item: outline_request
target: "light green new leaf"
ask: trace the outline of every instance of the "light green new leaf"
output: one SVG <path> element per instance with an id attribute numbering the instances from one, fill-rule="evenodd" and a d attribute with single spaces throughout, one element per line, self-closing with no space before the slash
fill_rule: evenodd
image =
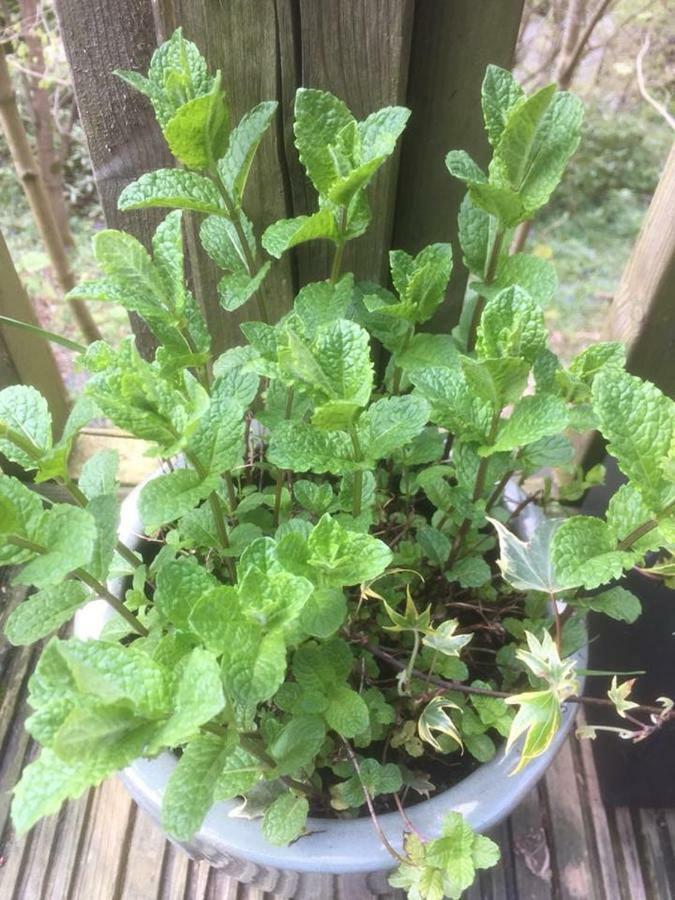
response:
<path id="1" fill-rule="evenodd" d="M 514 108 L 524 98 L 524 92 L 510 71 L 493 64 L 487 66 L 481 90 L 481 102 L 484 121 L 489 140 L 493 147 L 497 146 L 509 117 Z"/>
<path id="2" fill-rule="evenodd" d="M 542 120 L 553 99 L 556 89 L 555 85 L 549 85 L 539 90 L 513 108 L 507 119 L 495 151 L 490 167 L 490 174 L 497 184 L 509 187 L 516 191 L 521 189 L 535 157 L 534 151 L 540 138 L 540 126 L 543 132 Z"/>
<path id="3" fill-rule="evenodd" d="M 261 241 L 264 248 L 272 256 L 278 259 L 287 250 L 302 243 L 316 239 L 334 240 L 338 237 L 338 233 L 333 215 L 328 208 L 324 208 L 310 216 L 304 215 L 289 219 L 282 219 L 269 226 L 263 234 Z"/>
<path id="4" fill-rule="evenodd" d="M 670 450 L 675 430 L 675 403 L 653 385 L 625 372 L 612 368 L 600 370 L 593 383 L 593 407 L 598 419 L 601 433 L 607 439 L 609 452 L 616 457 L 619 467 L 635 484 L 648 504 L 659 510 L 669 489 L 663 473 L 662 464 Z"/>
<path id="5" fill-rule="evenodd" d="M 517 253 L 505 258 L 500 264 L 494 281 L 488 285 L 481 283 L 472 287 L 487 298 L 494 296 L 506 288 L 516 285 L 525 291 L 544 309 L 552 299 L 559 284 L 554 266 L 547 260 L 525 253 Z"/>
<path id="6" fill-rule="evenodd" d="M 286 845 L 297 839 L 304 832 L 309 811 L 308 799 L 289 791 L 280 796 L 268 807 L 263 818 L 262 827 L 262 834 L 268 842 L 276 846 Z"/>
<path id="7" fill-rule="evenodd" d="M 218 73 L 211 92 L 194 98 L 180 106 L 163 127 L 163 133 L 172 154 L 189 169 L 204 170 L 223 153 L 228 141 L 229 113 L 220 85 L 220 77 Z"/>
<path id="8" fill-rule="evenodd" d="M 213 802 L 216 783 L 224 764 L 227 753 L 227 749 L 223 738 L 210 734 L 201 734 L 187 745 L 169 779 L 162 801 L 162 827 L 177 840 L 189 840 L 202 823 L 205 816 Z"/>
<path id="9" fill-rule="evenodd" d="M 592 589 L 620 577 L 625 569 L 633 565 L 636 554 L 618 550 L 613 535 L 603 520 L 587 516 L 574 516 L 562 523 L 553 536 L 551 543 L 551 557 L 556 574 L 568 587 L 579 586 Z"/>
<path id="10" fill-rule="evenodd" d="M 463 373 L 468 385 L 479 398 L 489 403 L 495 412 L 501 411 L 504 407 L 520 398 L 527 384 L 530 366 L 526 360 L 517 357 L 489 358 L 477 360 L 463 355 L 460 360 Z"/>
<path id="11" fill-rule="evenodd" d="M 360 467 L 354 460 L 353 448 L 348 435 L 341 431 L 322 431 L 310 425 L 290 421 L 279 423 L 271 435 L 267 458 L 276 467 L 298 472 L 306 472 L 344 474 Z"/>
<path id="12" fill-rule="evenodd" d="M 371 535 L 347 530 L 336 520 L 326 513 L 314 528 L 308 539 L 309 564 L 321 573 L 325 583 L 338 587 L 358 584 L 373 579 L 382 573 L 392 561 L 392 553 L 388 546 L 383 542 Z"/>
<path id="13" fill-rule="evenodd" d="M 34 539 L 40 528 L 44 518 L 44 512 L 41 499 L 37 492 L 31 490 L 14 477 L 0 474 L 0 534 L 4 537 L 11 534 L 30 539 Z M 5 564 L 22 561 L 33 556 L 32 552 L 13 546 L 3 539 L 0 543 L 0 563 Z"/>
<path id="14" fill-rule="evenodd" d="M 299 624 L 303 631 L 309 635 L 323 639 L 330 637 L 337 632 L 344 622 L 347 612 L 347 603 L 343 592 L 336 588 L 317 588 L 310 596 L 300 613 Z"/>
<path id="15" fill-rule="evenodd" d="M 222 473 L 239 467 L 243 463 L 245 426 L 242 407 L 230 394 L 230 381 L 226 379 L 217 379 L 211 389 L 211 399 L 209 408 L 202 417 L 188 445 L 190 454 L 195 456 L 208 476 L 218 476 Z"/>
<path id="16" fill-rule="evenodd" d="M 75 612 L 89 598 L 89 590 L 77 581 L 66 581 L 65 583 L 47 588 L 32 595 L 17 606 L 8 617 L 5 627 L 5 634 L 10 643 L 16 646 L 28 645 L 50 634 L 70 619 Z"/>
<path id="17" fill-rule="evenodd" d="M 616 341 L 606 341 L 594 344 L 586 348 L 576 355 L 570 364 L 569 371 L 571 375 L 589 385 L 593 383 L 595 376 L 606 367 L 621 370 L 625 367 L 626 351 L 624 344 Z"/>
<path id="18" fill-rule="evenodd" d="M 454 150 L 447 153 L 445 159 L 445 163 L 447 168 L 451 175 L 469 184 L 481 184 L 486 182 L 487 178 L 485 174 L 469 155 L 465 150 Z"/>
<path id="19" fill-rule="evenodd" d="M 610 499 L 607 510 L 606 518 L 608 527 L 617 544 L 625 539 L 643 525 L 656 519 L 656 514 L 645 501 L 638 487 L 631 482 L 620 486 Z M 662 519 L 659 526 L 651 529 L 632 544 L 632 549 L 641 554 L 662 548 L 672 542 L 672 535 L 668 535 L 668 521 Z"/>
<path id="20" fill-rule="evenodd" d="M 267 260 L 252 277 L 245 272 L 236 272 L 223 276 L 218 285 L 218 293 L 221 306 L 229 312 L 239 308 L 253 296 L 263 282 L 272 264 Z"/>
<path id="21" fill-rule="evenodd" d="M 262 775 L 261 765 L 259 760 L 240 746 L 236 746 L 226 754 L 223 766 L 215 784 L 214 801 L 226 800 L 245 793 L 259 781 Z"/>
<path id="22" fill-rule="evenodd" d="M 190 210 L 207 214 L 224 215 L 222 199 L 215 185 L 210 179 L 192 172 L 175 169 L 160 169 L 145 174 L 124 188 L 118 199 L 118 208 L 122 211 L 154 207 L 165 207 Z"/>
<path id="23" fill-rule="evenodd" d="M 488 251 L 490 244 L 490 216 L 482 209 L 474 205 L 468 192 L 461 204 L 458 220 L 459 240 L 463 255 L 463 261 L 472 274 L 482 278 L 484 273 Z"/>
<path id="24" fill-rule="evenodd" d="M 542 309 L 527 293 L 517 286 L 505 289 L 487 303 L 483 312 L 478 329 L 476 347 L 479 358 L 495 358 L 504 356 L 524 358 L 532 363 L 546 346 L 547 336 Z"/>
<path id="25" fill-rule="evenodd" d="M 241 708 L 248 709 L 272 697 L 283 681 L 286 673 L 286 649 L 284 640 L 280 630 L 263 634 L 259 625 L 239 617 L 232 622 L 231 641 L 224 649 L 222 666 L 226 691 Z"/>
<path id="26" fill-rule="evenodd" d="M 37 468 L 37 461 L 48 452 L 52 445 L 52 421 L 46 399 L 34 388 L 27 385 L 13 385 L 0 390 L 0 451 L 4 456 L 28 470 Z M 7 435 L 7 429 L 12 429 L 17 435 L 22 445 L 15 444 Z M 23 448 L 23 441 L 27 446 Z"/>
<path id="27" fill-rule="evenodd" d="M 93 547 L 87 567 L 88 572 L 99 581 L 105 582 L 108 576 L 117 543 L 120 508 L 116 495 L 112 493 L 92 498 L 86 506 L 86 511 L 91 515 L 95 522 L 96 534 Z"/>
<path id="28" fill-rule="evenodd" d="M 219 585 L 217 580 L 201 565 L 192 557 L 186 557 L 169 562 L 157 572 L 156 587 L 152 602 L 162 617 L 180 630 L 188 630 L 190 614 L 202 596 Z"/>

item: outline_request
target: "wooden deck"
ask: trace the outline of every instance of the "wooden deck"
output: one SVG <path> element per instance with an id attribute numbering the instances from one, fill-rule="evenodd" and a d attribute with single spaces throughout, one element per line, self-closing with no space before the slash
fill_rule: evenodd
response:
<path id="1" fill-rule="evenodd" d="M 242 886 L 203 862 L 195 862 L 165 840 L 157 826 L 133 804 L 118 781 L 113 779 L 39 824 L 22 840 L 14 836 L 9 818 L 10 791 L 33 748 L 23 728 L 28 678 L 38 652 L 32 648 L 12 649 L 4 640 L 0 649 L 0 893 L 2 900 L 232 900 L 259 900 L 276 896 Z M 480 883 L 467 893 L 468 900 L 663 900 L 675 900 L 675 811 L 604 809 L 600 800 L 591 745 L 569 740 L 543 782 L 525 800 L 507 822 L 492 834 L 502 847 L 503 863 L 495 869 L 481 874 Z M 0 621 L 19 596 L 0 585 L 2 599 Z M 340 900 L 368 900 L 359 896 Z"/>

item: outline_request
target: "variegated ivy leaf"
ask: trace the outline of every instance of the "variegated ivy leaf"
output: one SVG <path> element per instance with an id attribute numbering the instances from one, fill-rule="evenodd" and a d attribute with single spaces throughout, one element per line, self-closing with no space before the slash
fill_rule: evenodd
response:
<path id="1" fill-rule="evenodd" d="M 609 699 L 614 705 L 619 716 L 626 719 L 626 713 L 630 710 L 638 707 L 640 705 L 628 699 L 630 695 L 636 679 L 631 679 L 618 685 L 616 674 L 612 679 L 611 686 L 607 693 Z"/>
<path id="2" fill-rule="evenodd" d="M 516 767 L 510 774 L 514 774 L 524 767 L 530 760 L 542 754 L 550 745 L 559 728 L 561 716 L 560 702 L 552 690 L 526 692 L 506 698 L 505 703 L 512 705 L 519 705 L 519 709 L 513 721 L 506 746 L 507 753 L 521 735 L 526 734 L 519 761 Z"/>
<path id="3" fill-rule="evenodd" d="M 383 603 L 385 611 L 393 624 L 390 626 L 384 626 L 386 630 L 394 632 L 409 631 L 419 631 L 424 632 L 429 628 L 431 615 L 431 606 L 429 605 L 425 610 L 420 613 L 417 609 L 411 595 L 409 587 L 406 587 L 406 606 L 403 614 L 396 611 L 385 600 Z"/>
<path id="4" fill-rule="evenodd" d="M 448 736 L 463 749 L 461 734 L 446 711 L 451 709 L 460 710 L 459 706 L 446 698 L 442 697 L 435 697 L 425 707 L 418 721 L 418 733 L 421 739 L 438 751 L 443 752 L 441 745 L 432 732 L 439 732 Z"/>
<path id="5" fill-rule="evenodd" d="M 544 519 L 537 527 L 530 541 L 523 541 L 496 519 L 487 518 L 495 529 L 499 538 L 500 554 L 498 564 L 505 580 L 515 589 L 525 591 L 532 590 L 541 591 L 551 595 L 573 586 L 559 579 L 556 574 L 551 557 L 551 544 L 554 534 L 564 520 L 560 519 Z"/>
<path id="6" fill-rule="evenodd" d="M 473 634 L 455 634 L 460 622 L 456 619 L 450 619 L 440 624 L 435 630 L 428 634 L 423 639 L 423 644 L 448 656 L 459 657 L 461 650 L 473 639 Z"/>
<path id="7" fill-rule="evenodd" d="M 545 680 L 561 701 L 578 691 L 578 683 L 574 675 L 575 669 L 575 663 L 573 659 L 561 660 L 557 646 L 549 632 L 544 631 L 541 641 L 532 632 L 525 632 L 528 649 L 519 648 L 516 652 L 516 657 L 526 665 L 535 677 Z"/>

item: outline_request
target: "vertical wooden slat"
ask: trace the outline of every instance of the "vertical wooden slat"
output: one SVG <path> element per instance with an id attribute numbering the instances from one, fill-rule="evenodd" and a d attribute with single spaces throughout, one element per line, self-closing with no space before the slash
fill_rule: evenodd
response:
<path id="1" fill-rule="evenodd" d="M 624 341 L 628 347 L 628 369 L 635 374 L 652 381 L 671 397 L 675 392 L 675 302 L 675 216 L 673 212 L 675 193 L 675 144 L 671 150 L 639 236 L 623 275 L 611 308 L 607 335 L 612 339 Z"/>
<path id="2" fill-rule="evenodd" d="M 12 367 L 17 373 L 21 382 L 35 386 L 47 399 L 58 436 L 68 414 L 68 402 L 67 393 L 50 347 L 44 339 L 10 326 L 2 326 L 2 341 L 12 361 Z M 15 270 L 5 239 L 0 231 L 0 314 L 34 325 L 39 324 L 31 303 Z M 7 369 L 7 375 L 12 371 Z"/>
<path id="3" fill-rule="evenodd" d="M 39 900 L 62 900 L 69 895 L 69 886 L 73 878 L 73 873 L 77 871 L 76 862 L 79 849 L 83 842 L 83 834 L 88 827 L 89 817 L 93 802 L 93 789 L 76 801 L 69 801 L 61 811 L 58 818 L 58 825 L 55 845 L 53 849 L 51 862 L 43 886 L 43 895 Z"/>
<path id="4" fill-rule="evenodd" d="M 513 855 L 513 860 L 516 888 L 516 896 L 525 900 L 551 900 L 552 895 L 551 884 L 551 856 L 543 820 L 543 812 L 539 799 L 539 789 L 535 788 L 521 802 L 510 818 L 510 850 Z"/>
<path id="5" fill-rule="evenodd" d="M 627 900 L 652 900 L 646 890 L 641 868 L 638 850 L 635 839 L 630 812 L 627 808 L 616 808 L 614 812 L 614 818 L 618 840 L 615 846 L 615 854 L 620 858 L 623 865 L 623 870 L 620 882 L 624 890 L 623 897 Z"/>
<path id="6" fill-rule="evenodd" d="M 345 101 L 358 120 L 383 106 L 405 104 L 413 9 L 412 0 L 349 0 L 339 3 L 328 0 L 299 0 L 297 29 L 299 45 L 295 47 L 299 82 L 302 86 L 329 90 Z M 344 269 L 355 273 L 360 278 L 379 280 L 387 275 L 387 257 L 392 231 L 398 164 L 397 153 L 383 165 L 368 192 L 373 218 L 366 234 L 349 244 L 344 258 Z M 300 283 L 328 277 L 331 250 L 326 244 L 302 248 L 298 255 Z M 316 210 L 317 204 L 315 191 L 295 162 L 295 151 L 289 145 L 288 152 L 295 214 Z"/>
<path id="7" fill-rule="evenodd" d="M 457 321 L 468 275 L 462 264 L 457 237 L 457 215 L 466 187 L 447 173 L 444 160 L 450 149 L 466 149 L 481 166 L 489 160 L 489 147 L 485 137 L 480 109 L 480 89 L 487 64 L 494 63 L 510 69 L 523 6 L 522 0 L 457 0 L 449 2 L 416 0 L 406 103 L 414 113 L 403 137 L 393 239 L 394 245 L 413 253 L 432 241 L 452 241 L 455 261 L 454 272 L 447 300 L 428 327 L 434 330 L 445 330 Z"/>
<path id="8" fill-rule="evenodd" d="M 167 840 L 160 828 L 144 811 L 138 809 L 130 837 L 124 881 L 120 886 L 121 897 L 142 897 L 146 900 L 157 900 L 160 896 L 162 877 L 163 861 L 167 848 Z M 122 785 L 118 785 L 118 790 L 124 790 Z"/>
<path id="9" fill-rule="evenodd" d="M 112 74 L 117 69 L 132 69 L 146 71 L 156 44 L 154 20 L 150 0 L 117 0 L 113 3 L 102 0 L 57 0 L 56 9 L 62 36 L 71 71 L 80 117 L 86 136 L 95 180 L 108 226 L 127 230 L 148 246 L 152 232 L 167 211 L 154 209 L 122 213 L 117 208 L 117 197 L 127 184 L 149 170 L 173 165 L 173 160 L 166 146 L 148 100 Z M 132 317 L 141 348 L 148 352 L 154 345 L 152 336 Z"/>

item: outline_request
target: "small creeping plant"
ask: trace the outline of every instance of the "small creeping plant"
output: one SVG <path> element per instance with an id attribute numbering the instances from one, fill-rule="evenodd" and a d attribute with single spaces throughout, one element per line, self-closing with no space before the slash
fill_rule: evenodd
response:
<path id="1" fill-rule="evenodd" d="M 565 703 L 582 701 L 574 653 L 584 642 L 583 616 L 591 609 L 630 623 L 640 614 L 639 600 L 617 582 L 635 565 L 672 580 L 673 565 L 663 552 L 675 539 L 674 401 L 625 371 L 621 344 L 596 343 L 564 366 L 548 347 L 543 309 L 557 288 L 551 263 L 525 253 L 508 254 L 513 229 L 546 203 L 578 143 L 582 116 L 580 101 L 549 86 L 527 97 L 508 71 L 489 66 L 481 101 L 493 158 L 484 172 L 461 150 L 447 154 L 448 172 L 468 185 L 458 222 L 462 252 L 471 277 L 459 324 L 451 335 L 421 331 L 443 301 L 453 268 L 450 244 L 391 251 L 388 285 L 369 284 L 342 270 L 343 248 L 365 231 L 371 218 L 368 185 L 396 150 L 409 110 L 389 106 L 358 122 L 344 103 L 324 90 L 300 89 L 295 100 L 294 144 L 317 197 L 313 213 L 256 227 L 246 215 L 246 187 L 257 149 L 277 115 L 276 102 L 263 102 L 233 123 L 219 74 L 210 74 L 198 49 L 178 32 L 155 52 L 147 75 L 118 73 L 148 98 L 178 166 L 145 174 L 120 194 L 120 209 L 166 208 L 149 250 L 127 233 L 107 229 L 94 237 L 100 278 L 77 286 L 72 297 L 119 304 L 143 318 L 158 341 L 152 362 L 140 357 L 131 338 L 116 347 L 98 341 L 78 354 L 89 381 L 56 442 L 45 400 L 30 386 L 0 391 L 0 452 L 39 481 L 57 480 L 75 502 L 47 504 L 18 478 L 0 475 L 0 563 L 19 567 L 13 581 L 35 588 L 8 616 L 5 634 L 16 645 L 49 637 L 31 680 L 29 732 L 43 748 L 15 788 L 12 819 L 20 832 L 139 756 L 181 751 L 163 800 L 163 826 L 175 839 L 189 840 L 214 802 L 243 796 L 243 815 L 260 815 L 266 841 L 279 845 L 302 838 L 308 815 L 348 817 L 399 809 L 451 784 L 453 775 L 434 783 L 430 772 L 466 772 L 516 744 L 520 767 L 551 745 Z M 417 898 L 458 898 L 478 869 L 496 864 L 498 848 L 451 811 L 439 835 L 419 835 L 403 814 L 392 883 Z M 103 450 L 87 460 L 75 484 L 67 460 L 80 427 L 101 414 L 148 443 L 165 468 L 140 493 L 140 512 L 154 555 L 118 543 L 117 454 Z M 202 313 L 184 278 L 183 217 L 193 216 L 203 248 L 220 269 L 219 300 L 226 311 L 248 304 L 242 344 L 214 358 Z M 603 517 L 563 516 L 555 496 L 578 496 L 599 474 L 574 470 L 571 436 L 599 428 L 626 479 Z M 329 278 L 302 286 L 290 311 L 277 322 L 267 316 L 266 278 L 274 261 L 301 243 L 321 240 L 335 249 Z M 606 703 L 617 708 L 622 736 L 639 740 L 671 718 L 671 700 L 643 707 L 628 699 L 632 683 L 614 679 Z M 96 641 L 54 636 L 94 596 L 110 604 L 110 618 Z M 526 542 L 512 529 L 514 514 L 536 492 L 550 512 Z M 553 468 L 567 477 L 564 492 L 553 494 L 548 476 Z M 524 484 L 530 495 L 502 502 L 515 483 Z M 127 579 L 120 596 L 106 587 L 113 576 Z"/>

